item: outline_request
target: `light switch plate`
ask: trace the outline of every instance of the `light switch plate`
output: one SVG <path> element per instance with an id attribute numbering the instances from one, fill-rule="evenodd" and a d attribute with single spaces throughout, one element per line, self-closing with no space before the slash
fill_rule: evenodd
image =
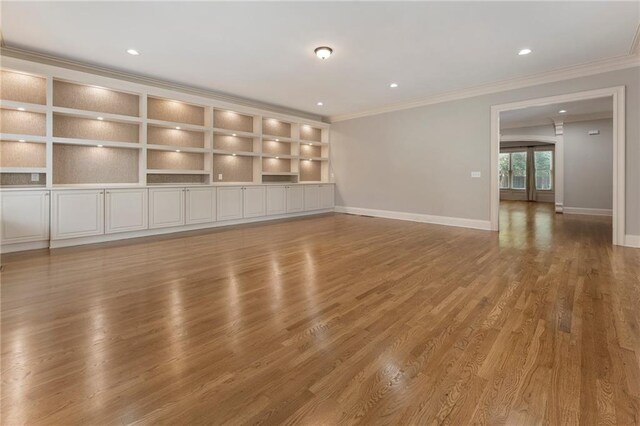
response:
<path id="1" fill-rule="evenodd" d="M 481 172 L 479 171 L 472 171 L 471 173 L 471 177 L 474 178 L 480 178 L 481 176 Z"/>
<path id="2" fill-rule="evenodd" d="M 222 181 L 223 180 L 223 176 L 222 174 L 218 174 L 218 180 Z"/>

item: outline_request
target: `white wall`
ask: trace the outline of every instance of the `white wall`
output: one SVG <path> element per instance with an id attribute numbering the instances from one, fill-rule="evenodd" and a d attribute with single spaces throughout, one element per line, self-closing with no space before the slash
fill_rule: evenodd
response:
<path id="1" fill-rule="evenodd" d="M 490 109 L 492 105 L 601 88 L 626 85 L 626 129 L 626 234 L 640 235 L 640 122 L 640 68 L 636 67 L 601 74 L 476 97 L 338 122 L 332 125 L 331 132 L 333 169 L 337 186 L 336 205 L 490 221 Z M 483 175 L 479 179 L 470 177 L 471 171 L 480 171 Z"/>
<path id="2" fill-rule="evenodd" d="M 564 207 L 572 208 L 612 209 L 613 185 L 613 124 L 612 119 L 597 120 L 569 123 L 564 123 L 564 182 Z M 592 136 L 587 135 L 589 130 L 600 130 L 600 135 Z M 637 163 L 633 167 L 637 169 Z"/>

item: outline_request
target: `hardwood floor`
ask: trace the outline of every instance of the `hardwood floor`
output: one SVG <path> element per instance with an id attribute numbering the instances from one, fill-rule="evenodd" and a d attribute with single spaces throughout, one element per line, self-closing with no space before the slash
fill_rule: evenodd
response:
<path id="1" fill-rule="evenodd" d="M 482 231 L 338 214 L 139 240 L 2 256 L 2 424 L 258 424 L 573 424 L 640 424 L 640 250 L 610 246 L 610 218 L 553 214 L 549 205 L 512 202 L 501 205 L 501 234 Z"/>

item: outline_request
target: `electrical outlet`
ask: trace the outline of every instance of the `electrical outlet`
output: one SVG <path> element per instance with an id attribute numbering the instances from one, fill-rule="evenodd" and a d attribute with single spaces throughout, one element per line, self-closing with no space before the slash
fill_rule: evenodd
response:
<path id="1" fill-rule="evenodd" d="M 38 173 L 31 173 L 31 182 L 38 182 L 40 179 L 40 177 Z"/>
<path id="2" fill-rule="evenodd" d="M 481 172 L 479 171 L 472 171 L 471 173 L 471 177 L 474 178 L 480 178 L 481 176 Z"/>
<path id="3" fill-rule="evenodd" d="M 223 180 L 223 176 L 222 174 L 218 174 L 218 180 L 222 181 Z"/>

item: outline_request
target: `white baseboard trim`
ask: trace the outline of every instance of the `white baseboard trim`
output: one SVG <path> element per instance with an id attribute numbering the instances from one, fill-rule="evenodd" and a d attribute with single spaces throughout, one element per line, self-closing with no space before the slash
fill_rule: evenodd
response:
<path id="1" fill-rule="evenodd" d="M 341 213 L 345 213 L 370 216 L 391 219 L 401 220 L 425 223 L 485 230 L 491 230 L 491 224 L 489 220 L 482 220 L 462 218 L 439 216 L 423 214 L 372 209 L 342 206 L 336 206 L 335 211 Z"/>
<path id="2" fill-rule="evenodd" d="M 3 244 L 0 249 L 0 253 L 4 254 L 9 253 L 23 251 L 39 249 L 48 248 L 49 246 L 49 241 L 37 241 L 35 242 L 30 242 L 10 244 Z"/>
<path id="3" fill-rule="evenodd" d="M 612 216 L 612 209 L 602 209 L 588 208 L 570 207 L 564 206 L 563 213 L 568 214 L 588 215 L 605 216 Z"/>
<path id="4" fill-rule="evenodd" d="M 628 247 L 639 248 L 640 248 L 640 235 L 636 235 L 626 234 L 625 237 L 624 246 Z"/>

